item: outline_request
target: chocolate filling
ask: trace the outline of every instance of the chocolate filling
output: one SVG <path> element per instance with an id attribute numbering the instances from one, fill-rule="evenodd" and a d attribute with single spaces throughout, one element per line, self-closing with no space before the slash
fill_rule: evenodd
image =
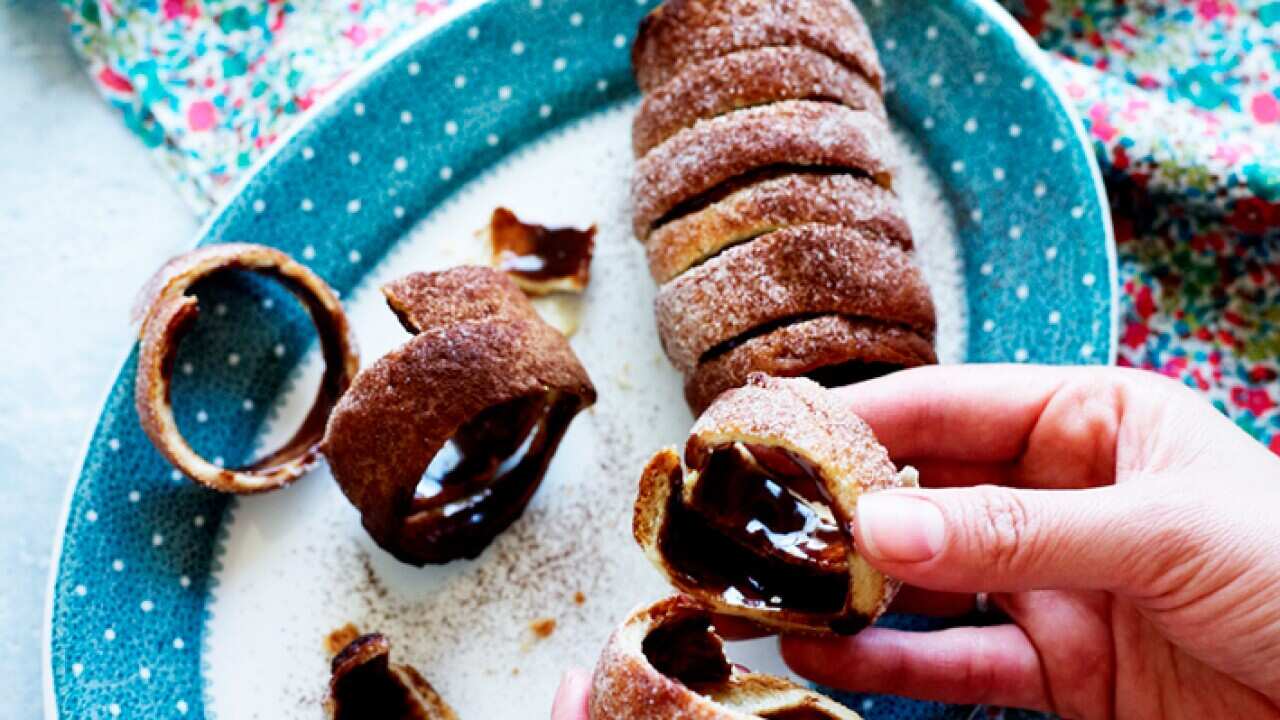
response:
<path id="1" fill-rule="evenodd" d="M 712 632 L 709 616 L 700 613 L 677 619 L 657 627 L 645 637 L 642 643 L 642 652 L 651 665 L 665 676 L 678 681 L 692 689 L 698 686 L 726 682 L 730 677 L 733 670 L 725 656 L 722 641 Z"/>
<path id="2" fill-rule="evenodd" d="M 496 268 L 518 280 L 523 279 L 538 283 L 560 280 L 569 280 L 584 288 L 589 279 L 589 269 L 594 247 L 595 226 L 585 230 L 570 228 L 551 228 L 540 225 L 524 223 L 510 210 L 500 207 L 493 211 L 490 223 L 490 236 Z"/>
<path id="3" fill-rule="evenodd" d="M 334 657 L 331 663 L 332 675 L 327 703 L 330 717 L 335 720 L 449 720 L 455 717 L 451 709 L 446 706 L 428 682 L 411 666 L 390 664 L 390 645 L 382 635 L 374 633 L 358 637 Z"/>
<path id="4" fill-rule="evenodd" d="M 702 610 L 671 619 L 653 629 L 642 641 L 641 650 L 649 664 L 661 674 L 716 702 L 739 712 L 751 712 L 752 708 L 742 706 L 744 701 L 750 706 L 759 707 L 760 698 L 753 693 L 739 694 L 732 680 L 734 673 L 747 674 L 751 671 L 740 665 L 730 663 L 725 654 L 723 643 L 712 627 L 710 615 Z M 831 720 L 832 714 L 810 707 L 790 707 L 782 709 L 760 711 L 751 715 L 766 720 Z"/>
<path id="5" fill-rule="evenodd" d="M 418 486 L 404 528 L 412 547 L 437 547 L 451 557 L 477 557 L 492 539 L 515 521 L 535 491 L 572 418 L 581 408 L 581 397 L 555 392 L 541 396 L 519 398 L 487 409 L 463 425 L 433 459 Z"/>
<path id="6" fill-rule="evenodd" d="M 805 373 L 806 377 L 828 388 L 840 387 L 877 378 L 904 369 L 906 365 L 889 362 L 867 362 L 855 360 L 819 367 Z"/>
<path id="7" fill-rule="evenodd" d="M 659 537 L 660 549 L 672 569 L 690 585 L 716 590 L 735 604 L 832 614 L 843 610 L 848 590 L 847 559 L 848 542 L 826 503 L 818 470 L 805 460 L 783 449 L 735 444 L 712 450 L 688 499 L 680 478 L 669 500 L 667 519 Z"/>

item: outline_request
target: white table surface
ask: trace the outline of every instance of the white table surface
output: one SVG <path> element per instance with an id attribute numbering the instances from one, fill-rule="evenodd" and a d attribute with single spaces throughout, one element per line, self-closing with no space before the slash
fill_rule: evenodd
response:
<path id="1" fill-rule="evenodd" d="M 4 697 L 3 717 L 34 718 L 41 717 L 41 625 L 52 541 L 68 481 L 116 367 L 132 340 L 127 315 L 135 290 L 164 259 L 190 246 L 198 222 L 140 143 L 124 127 L 117 114 L 97 94 L 71 48 L 61 10 L 55 0 L 0 0 L 0 348 L 0 564 L 0 697 Z"/>

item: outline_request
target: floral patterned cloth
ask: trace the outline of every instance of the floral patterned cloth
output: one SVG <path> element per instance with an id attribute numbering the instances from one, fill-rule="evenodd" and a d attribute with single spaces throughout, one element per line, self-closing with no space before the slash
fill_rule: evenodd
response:
<path id="1" fill-rule="evenodd" d="M 1003 0 L 1053 58 L 1092 138 L 1107 180 L 1117 236 L 1123 294 L 1120 363 L 1160 371 L 1204 392 L 1223 411 L 1275 451 L 1280 451 L 1280 388 L 1276 385 L 1280 347 L 1280 228 L 1280 2 L 1209 0 Z M 193 207 L 204 213 L 233 191 L 234 181 L 306 109 L 390 38 L 438 13 L 451 0 L 63 0 L 75 41 L 103 93 L 172 175 Z"/>
<path id="2" fill-rule="evenodd" d="M 1165 2 L 1006 0 L 1006 5 L 1043 47 L 1050 51 L 1090 134 L 1107 182 L 1118 247 L 1122 300 L 1119 363 L 1162 372 L 1206 393 L 1218 408 L 1274 451 L 1280 452 L 1280 388 L 1276 384 L 1280 349 L 1280 189 L 1280 2 L 1231 2 L 1220 0 Z"/>

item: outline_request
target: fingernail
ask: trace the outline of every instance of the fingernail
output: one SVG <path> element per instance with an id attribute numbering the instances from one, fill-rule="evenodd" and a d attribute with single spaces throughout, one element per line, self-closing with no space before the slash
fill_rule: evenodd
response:
<path id="1" fill-rule="evenodd" d="M 890 562 L 921 562 L 934 557 L 942 548 L 944 533 L 944 522 L 942 514 L 934 504 L 919 497 L 893 492 L 877 492 L 862 496 L 858 501 L 856 514 L 860 543 L 859 552 L 872 558 Z"/>

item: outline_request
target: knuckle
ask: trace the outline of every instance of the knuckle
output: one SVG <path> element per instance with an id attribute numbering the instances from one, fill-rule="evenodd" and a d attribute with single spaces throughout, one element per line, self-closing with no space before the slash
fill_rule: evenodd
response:
<path id="1" fill-rule="evenodd" d="M 1028 551 L 1027 545 L 1030 533 L 1030 518 L 1028 510 L 1016 493 L 1000 488 L 993 487 L 978 493 L 969 513 L 967 525 L 970 529 L 972 550 L 998 571 L 1011 571 L 1016 570 Z"/>

